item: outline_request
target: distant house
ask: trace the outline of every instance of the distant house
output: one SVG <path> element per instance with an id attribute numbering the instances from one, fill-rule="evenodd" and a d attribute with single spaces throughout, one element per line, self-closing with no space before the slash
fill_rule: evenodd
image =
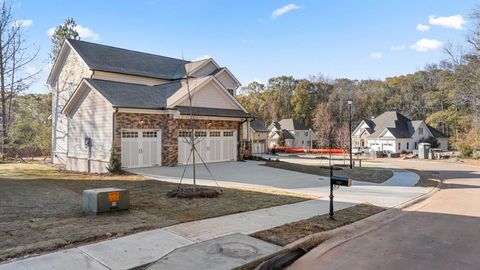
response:
<path id="1" fill-rule="evenodd" d="M 250 135 L 250 137 L 252 141 L 252 154 L 258 154 L 265 153 L 267 150 L 267 146 L 268 136 L 270 131 L 266 127 L 264 121 L 263 121 L 259 119 L 256 119 L 250 122 L 251 137 Z"/>
<path id="2" fill-rule="evenodd" d="M 354 147 L 363 146 L 367 146 L 376 151 L 382 151 L 384 150 L 399 153 L 403 151 L 416 153 L 418 149 L 418 143 L 430 137 L 436 138 L 440 146 L 438 147 L 446 151 L 448 148 L 448 137 L 436 129 L 428 125 L 423 120 L 417 120 L 413 121 L 401 114 L 395 111 L 388 111 L 375 118 L 368 120 L 362 120 L 361 122 L 352 133 L 352 142 Z"/>
<path id="3" fill-rule="evenodd" d="M 285 146 L 289 147 L 298 148 L 312 148 L 313 141 L 315 137 L 314 132 L 300 121 L 293 119 L 283 119 L 278 122 L 273 122 L 269 127 L 270 132 L 269 137 L 268 147 L 279 146 L 278 141 L 282 132 L 285 138 Z"/>

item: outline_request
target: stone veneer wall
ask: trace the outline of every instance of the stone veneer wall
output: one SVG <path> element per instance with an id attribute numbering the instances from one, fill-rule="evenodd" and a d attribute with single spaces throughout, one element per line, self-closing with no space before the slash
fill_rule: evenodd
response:
<path id="1" fill-rule="evenodd" d="M 190 128 L 190 120 L 186 119 L 174 119 L 173 114 L 152 114 L 130 113 L 122 113 L 120 112 L 115 114 L 115 136 L 114 140 L 116 152 L 120 159 L 121 147 L 121 129 L 160 129 L 162 134 L 162 166 L 177 166 L 178 162 L 178 130 Z M 242 129 L 238 129 L 239 121 L 215 120 L 194 120 L 195 129 L 233 129 L 238 131 L 238 138 L 242 138 Z M 251 146 L 250 142 L 242 140 L 241 144 L 247 149 L 238 151 L 237 150 L 239 160 L 246 156 L 251 156 Z"/>

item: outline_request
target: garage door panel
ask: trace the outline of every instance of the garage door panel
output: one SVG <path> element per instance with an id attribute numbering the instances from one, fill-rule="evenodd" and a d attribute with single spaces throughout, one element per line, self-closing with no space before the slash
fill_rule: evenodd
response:
<path id="1" fill-rule="evenodd" d="M 236 160 L 236 132 L 233 130 L 197 130 L 195 135 L 202 135 L 195 139 L 197 152 L 195 157 L 199 160 L 200 155 L 205 163 Z M 187 162 L 190 146 L 187 140 L 182 139 L 182 137 L 187 135 L 188 131 L 184 130 L 179 131 L 178 150 L 178 160 L 179 164 L 186 164 Z M 192 163 L 191 159 L 188 163 Z"/>
<path id="2" fill-rule="evenodd" d="M 161 133 L 157 130 L 122 130 L 121 144 L 122 148 L 121 155 L 122 167 L 129 168 L 153 166 L 154 165 L 161 165 Z"/>

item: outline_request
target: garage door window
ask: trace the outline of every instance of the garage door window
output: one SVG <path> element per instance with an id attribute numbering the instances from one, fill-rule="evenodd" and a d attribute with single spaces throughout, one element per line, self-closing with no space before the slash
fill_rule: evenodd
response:
<path id="1" fill-rule="evenodd" d="M 143 138 L 157 138 L 157 132 L 155 131 L 146 131 L 148 132 L 143 132 L 142 134 Z"/>
<path id="2" fill-rule="evenodd" d="M 226 137 L 233 137 L 233 131 L 225 131 L 224 133 L 223 131 L 223 136 Z"/>
<path id="3" fill-rule="evenodd" d="M 221 132 L 219 131 L 211 131 L 210 133 L 210 137 L 220 137 L 221 136 Z"/>
<path id="4" fill-rule="evenodd" d="M 182 130 L 180 131 L 179 132 L 179 137 L 191 137 L 191 133 L 190 131 Z"/>
<path id="5" fill-rule="evenodd" d="M 122 131 L 122 138 L 137 138 L 138 136 L 138 132 L 134 131 Z"/>
<path id="6" fill-rule="evenodd" d="M 205 131 L 196 131 L 195 134 L 196 137 L 205 137 L 207 136 L 207 132 Z"/>

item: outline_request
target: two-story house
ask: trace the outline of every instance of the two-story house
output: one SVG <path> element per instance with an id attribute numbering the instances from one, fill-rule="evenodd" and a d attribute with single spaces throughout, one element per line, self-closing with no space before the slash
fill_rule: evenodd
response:
<path id="1" fill-rule="evenodd" d="M 389 151 L 394 153 L 407 152 L 412 152 L 416 153 L 418 149 L 418 143 L 431 137 L 436 138 L 442 150 L 448 150 L 448 137 L 436 129 L 428 125 L 422 120 L 413 121 L 401 114 L 395 111 L 388 111 L 375 118 L 368 120 L 362 120 L 361 122 L 352 133 L 352 142 L 354 147 L 363 146 L 367 146 L 373 150 L 378 151 Z"/>
<path id="2" fill-rule="evenodd" d="M 235 98 L 236 90 L 241 84 L 226 67 L 221 67 L 212 59 L 189 61 L 76 40 L 66 40 L 63 45 L 47 79 L 53 93 L 52 116 L 52 159 L 54 163 L 65 164 L 67 170 L 91 172 L 105 172 L 112 149 L 120 159 L 124 168 L 155 166 L 174 166 L 189 162 L 190 145 L 188 140 L 191 136 L 192 121 L 199 154 L 205 162 L 232 161 L 246 155 L 251 155 L 250 140 L 243 131 L 245 126 L 249 126 L 251 116 Z M 192 107 L 190 107 L 189 94 L 192 98 Z"/>
<path id="3" fill-rule="evenodd" d="M 307 149 L 313 147 L 313 140 L 315 139 L 315 135 L 313 131 L 301 122 L 297 120 L 293 119 L 283 119 L 277 122 L 273 122 L 269 127 L 270 132 L 269 137 L 269 147 L 279 146 L 278 140 L 283 132 L 285 140 L 285 146 L 293 148 L 303 148 Z"/>

